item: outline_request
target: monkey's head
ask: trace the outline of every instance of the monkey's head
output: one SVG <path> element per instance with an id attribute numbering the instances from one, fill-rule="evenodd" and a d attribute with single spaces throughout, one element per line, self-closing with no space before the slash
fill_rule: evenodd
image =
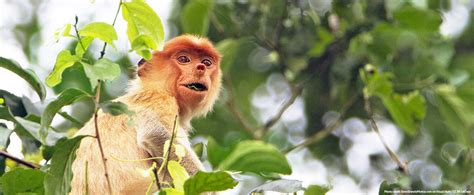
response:
<path id="1" fill-rule="evenodd" d="M 210 111 L 219 94 L 221 84 L 220 55 L 208 39 L 191 35 L 182 35 L 167 42 L 164 47 L 163 51 L 154 53 L 151 60 L 143 63 L 139 66 L 138 74 L 143 83 L 149 84 L 148 88 L 166 89 L 170 94 L 176 98 L 179 108 L 181 120 L 189 121 L 192 117 L 204 115 Z"/>

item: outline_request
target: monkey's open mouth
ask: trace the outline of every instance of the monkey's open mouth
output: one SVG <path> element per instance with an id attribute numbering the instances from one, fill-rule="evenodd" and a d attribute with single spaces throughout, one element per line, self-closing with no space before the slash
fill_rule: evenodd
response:
<path id="1" fill-rule="evenodd" d="M 196 91 L 206 91 L 207 89 L 207 88 L 204 84 L 198 83 L 191 83 L 189 84 L 188 84 L 183 85 L 189 89 Z"/>

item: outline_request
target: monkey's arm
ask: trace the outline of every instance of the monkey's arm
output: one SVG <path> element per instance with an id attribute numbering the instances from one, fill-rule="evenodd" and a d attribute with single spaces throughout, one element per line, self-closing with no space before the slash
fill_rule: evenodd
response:
<path id="1" fill-rule="evenodd" d="M 152 157 L 163 157 L 164 151 L 164 144 L 166 141 L 171 139 L 171 131 L 167 130 L 166 127 L 156 120 L 141 120 L 141 122 L 138 126 L 137 135 L 137 139 L 138 145 L 142 148 Z M 174 140 L 174 144 L 180 144 L 186 148 L 186 156 L 182 159 L 181 164 L 190 174 L 193 174 L 199 170 L 204 168 L 196 155 L 191 148 L 188 140 L 186 135 L 182 135 L 181 131 L 177 132 Z M 170 154 L 170 160 L 177 160 L 177 156 L 175 154 L 173 147 Z M 155 160 L 160 164 L 163 160 Z"/>

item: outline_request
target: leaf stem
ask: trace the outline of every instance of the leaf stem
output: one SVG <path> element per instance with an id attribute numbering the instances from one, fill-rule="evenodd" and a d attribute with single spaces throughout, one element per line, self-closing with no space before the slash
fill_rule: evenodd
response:
<path id="1" fill-rule="evenodd" d="M 18 158 L 14 156 L 13 156 L 5 151 L 1 150 L 0 151 L 0 156 L 2 156 L 9 159 L 14 161 L 20 164 L 30 168 L 35 169 L 40 168 L 40 165 L 38 165 L 34 163 L 25 161 L 25 160 Z"/>

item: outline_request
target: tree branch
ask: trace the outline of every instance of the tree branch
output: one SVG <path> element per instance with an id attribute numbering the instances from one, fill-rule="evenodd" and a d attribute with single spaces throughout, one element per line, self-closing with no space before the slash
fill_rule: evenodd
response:
<path id="1" fill-rule="evenodd" d="M 98 122 L 98 112 L 100 108 L 99 103 L 100 105 L 101 85 L 101 80 L 98 80 L 95 97 L 95 103 L 94 122 L 95 132 L 103 164 L 104 168 L 104 174 L 106 178 L 108 190 L 109 194 L 113 194 L 112 188 L 108 172 L 107 163 L 107 159 L 105 155 L 100 137 Z M 119 12 L 121 8 L 122 2 L 122 0 L 120 0 L 118 8 L 113 21 L 112 26 L 114 26 Z M 103 58 L 105 54 L 105 50 L 107 46 L 107 44 L 105 41 L 104 44 L 102 51 L 100 53 L 100 57 L 97 59 L 101 59 Z"/>
<path id="2" fill-rule="evenodd" d="M 406 174 L 408 174 L 408 167 L 407 163 L 401 161 L 394 151 L 390 148 L 383 138 L 377 125 L 375 120 L 374 119 L 373 114 L 369 100 L 369 96 L 366 94 L 364 94 L 364 107 L 366 111 L 370 121 L 372 128 L 377 135 L 379 139 L 382 143 L 385 149 L 388 153 L 390 157 L 398 166 L 399 170 L 400 170 Z"/>
<path id="3" fill-rule="evenodd" d="M 227 77 L 224 77 L 223 80 L 227 90 L 229 99 L 228 100 L 226 103 L 227 106 L 238 121 L 244 128 L 244 130 L 248 132 L 254 139 L 255 139 L 259 138 L 255 136 L 255 133 L 252 126 L 249 123 L 243 116 L 240 110 L 236 105 L 234 97 L 234 93 L 232 87 L 231 79 Z"/>
<path id="4" fill-rule="evenodd" d="M 342 124 L 342 121 L 346 114 L 347 110 L 349 110 L 355 103 L 359 97 L 359 95 L 354 95 L 347 101 L 341 109 L 339 118 L 328 126 L 320 130 L 316 131 L 316 133 L 312 135 L 307 138 L 301 143 L 287 149 L 282 152 L 286 154 L 296 149 L 306 147 L 316 143 L 328 136 L 333 131 Z"/>
<path id="5" fill-rule="evenodd" d="M 41 166 L 34 163 L 25 161 L 25 160 L 18 158 L 14 156 L 13 156 L 5 151 L 1 150 L 0 151 L 0 156 L 2 156 L 11 160 L 15 161 L 17 163 L 33 169 L 41 168 L 39 167 Z"/>

